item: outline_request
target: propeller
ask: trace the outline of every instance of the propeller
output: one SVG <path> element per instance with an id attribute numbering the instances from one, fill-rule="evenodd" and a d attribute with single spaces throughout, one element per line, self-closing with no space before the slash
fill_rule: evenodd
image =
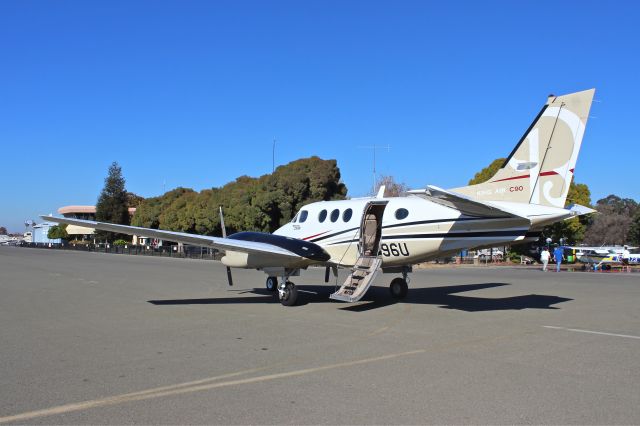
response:
<path id="1" fill-rule="evenodd" d="M 223 239 L 227 237 L 225 223 L 224 224 L 223 210 L 221 205 L 219 208 L 220 215 L 220 219 L 222 232 Z M 226 268 L 227 273 L 228 283 L 229 286 L 233 286 L 233 281 L 232 276 L 231 269 L 228 265 Z"/>

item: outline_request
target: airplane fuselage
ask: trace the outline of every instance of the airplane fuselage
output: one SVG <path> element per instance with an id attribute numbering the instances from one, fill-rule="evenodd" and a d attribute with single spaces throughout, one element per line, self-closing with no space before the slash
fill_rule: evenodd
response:
<path id="1" fill-rule="evenodd" d="M 534 221 L 520 217 L 481 217 L 465 215 L 455 209 L 443 206 L 417 196 L 385 198 L 388 203 L 384 212 L 379 254 L 382 258 L 384 267 L 389 267 L 409 265 L 452 254 L 464 249 L 496 246 L 530 239 L 535 240 L 538 236 L 538 232 L 531 232 Z M 315 202 L 303 207 L 292 221 L 276 230 L 275 234 L 312 242 L 319 245 L 332 256 L 329 263 L 345 266 L 353 265 L 358 256 L 361 217 L 367 203 L 376 198 L 363 198 L 348 200 Z M 565 209 L 559 212 L 555 209 L 543 208 L 548 217 L 566 213 Z"/>

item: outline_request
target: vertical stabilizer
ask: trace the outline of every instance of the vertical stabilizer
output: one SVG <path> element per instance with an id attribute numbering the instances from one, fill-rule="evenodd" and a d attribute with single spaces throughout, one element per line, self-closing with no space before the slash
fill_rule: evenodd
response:
<path id="1" fill-rule="evenodd" d="M 562 96 L 550 96 L 540 112 L 496 174 L 485 183 L 452 189 L 451 190 L 480 200 L 493 201 L 508 201 L 535 204 L 563 208 L 575 168 L 595 90 L 591 89 Z"/>

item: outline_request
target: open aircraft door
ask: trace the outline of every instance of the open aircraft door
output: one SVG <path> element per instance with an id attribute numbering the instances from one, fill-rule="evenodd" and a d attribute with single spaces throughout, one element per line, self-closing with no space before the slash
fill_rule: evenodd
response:
<path id="1" fill-rule="evenodd" d="M 382 222 L 384 211 L 388 202 L 387 200 L 375 200 L 367 203 L 364 209 L 360 226 L 358 249 L 358 257 L 352 269 L 350 274 L 340 289 L 330 296 L 331 299 L 349 302 L 356 302 L 362 298 L 372 283 L 380 268 L 382 261 L 379 249 L 382 231 Z"/>

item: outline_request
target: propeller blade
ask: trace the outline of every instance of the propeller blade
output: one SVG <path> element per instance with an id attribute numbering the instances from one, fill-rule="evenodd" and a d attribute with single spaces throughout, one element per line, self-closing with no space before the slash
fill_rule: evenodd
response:
<path id="1" fill-rule="evenodd" d="M 226 238 L 226 229 L 224 221 L 222 206 L 219 206 L 220 218 L 221 223 L 222 237 L 225 238 Z"/>
<path id="2" fill-rule="evenodd" d="M 226 233 L 226 229 L 224 221 L 223 212 L 222 206 L 219 206 L 220 217 L 222 234 L 223 238 L 226 238 L 227 234 Z M 232 276 L 231 269 L 228 265 L 226 268 L 227 274 L 228 284 L 229 286 L 233 286 L 233 281 Z"/>
<path id="3" fill-rule="evenodd" d="M 232 277 L 231 268 L 227 266 L 226 268 L 227 272 L 228 284 L 229 286 L 233 286 L 233 281 Z"/>

